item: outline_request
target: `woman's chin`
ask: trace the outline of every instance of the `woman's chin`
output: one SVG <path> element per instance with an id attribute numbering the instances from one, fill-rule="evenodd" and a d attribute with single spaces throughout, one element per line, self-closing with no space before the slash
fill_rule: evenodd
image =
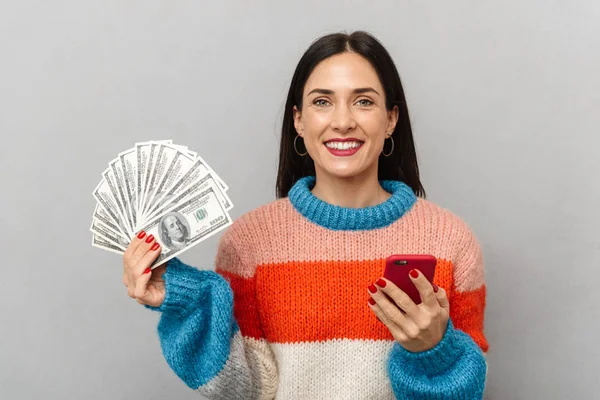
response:
<path id="1" fill-rule="evenodd" d="M 338 166 L 332 167 L 325 169 L 325 173 L 332 178 L 341 179 L 346 179 L 355 177 L 363 174 L 364 170 L 355 166 L 349 165 L 345 165 L 343 166 Z"/>

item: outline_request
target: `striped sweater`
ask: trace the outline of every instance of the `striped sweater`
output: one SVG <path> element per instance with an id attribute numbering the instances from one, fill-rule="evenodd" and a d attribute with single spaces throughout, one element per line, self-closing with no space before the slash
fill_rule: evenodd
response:
<path id="1" fill-rule="evenodd" d="M 381 205 L 357 209 L 344 208 L 325 203 L 310 193 L 316 178 L 307 176 L 296 183 L 287 196 L 241 216 L 222 236 L 216 258 L 216 271 L 199 270 L 174 259 L 169 262 L 164 276 L 166 292 L 164 303 L 154 310 L 161 312 L 158 329 L 163 355 L 174 372 L 190 387 L 210 399 L 420 399 L 482 399 L 487 368 L 484 356 L 488 346 L 483 330 L 485 299 L 484 269 L 479 244 L 466 224 L 455 215 L 415 195 L 406 184 L 395 181 L 383 181 L 382 186 L 393 195 Z M 434 282 L 446 290 L 451 306 L 450 320 L 444 337 L 436 347 L 421 353 L 410 353 L 393 339 L 388 329 L 377 319 L 368 306 L 368 286 L 382 276 L 386 257 L 390 254 L 432 254 L 438 258 Z"/>

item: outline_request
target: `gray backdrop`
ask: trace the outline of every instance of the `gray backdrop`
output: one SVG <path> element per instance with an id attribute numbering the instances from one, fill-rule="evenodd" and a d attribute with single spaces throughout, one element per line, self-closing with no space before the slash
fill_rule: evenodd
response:
<path id="1" fill-rule="evenodd" d="M 155 328 L 159 315 L 144 309 L 128 297 L 121 281 L 121 257 L 91 247 L 89 229 L 94 203 L 91 193 L 108 161 L 137 141 L 169 138 L 200 153 L 231 187 L 233 218 L 273 199 L 280 123 L 286 91 L 297 61 L 311 41 L 322 34 L 339 30 L 367 29 L 379 37 L 395 58 L 406 89 L 426 189 L 430 199 L 464 217 L 484 244 L 489 292 L 485 327 L 490 342 L 488 399 L 596 399 L 600 359 L 598 342 L 600 185 L 597 176 L 600 171 L 598 126 L 600 122 L 600 3 L 595 1 L 374 1 L 230 2 L 173 1 L 1 1 L 0 6 L 0 111 L 2 194 L 0 199 L 2 262 L 0 314 L 0 399 L 198 399 L 173 373 L 162 357 Z M 205 269 L 212 268 L 219 234 L 186 253 L 181 259 Z"/>

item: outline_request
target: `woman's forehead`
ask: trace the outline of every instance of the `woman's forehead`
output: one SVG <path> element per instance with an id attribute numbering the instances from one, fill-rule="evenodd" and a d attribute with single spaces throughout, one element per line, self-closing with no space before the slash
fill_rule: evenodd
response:
<path id="1" fill-rule="evenodd" d="M 306 94 L 316 88 L 332 90 L 336 92 L 348 91 L 350 92 L 358 88 L 371 87 L 381 93 L 381 84 L 378 76 L 375 70 L 368 60 L 357 54 L 348 52 L 336 55 L 324 60 L 315 67 L 308 79 L 306 83 L 304 93 Z"/>

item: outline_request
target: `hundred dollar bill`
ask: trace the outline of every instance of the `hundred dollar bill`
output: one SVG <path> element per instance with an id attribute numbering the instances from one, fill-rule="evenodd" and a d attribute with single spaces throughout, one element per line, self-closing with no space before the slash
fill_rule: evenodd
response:
<path id="1" fill-rule="evenodd" d="M 150 218 L 157 214 L 164 205 L 175 201 L 174 198 L 179 196 L 182 191 L 188 191 L 190 187 L 197 186 L 199 181 L 209 174 L 218 182 L 221 188 L 227 187 L 220 182 L 212 169 L 199 156 L 196 160 L 192 167 L 181 177 L 177 177 L 174 182 L 174 185 L 161 196 L 156 197 L 154 208 L 146 214 Z M 218 191 L 218 195 L 228 211 L 233 205 L 230 199 L 225 193 L 225 189 Z"/>
<path id="2" fill-rule="evenodd" d="M 148 155 L 148 161 L 146 167 L 144 182 L 142 184 L 142 194 L 140 206 L 138 211 L 143 211 L 147 198 L 147 194 L 148 188 L 150 184 L 152 173 L 154 169 L 154 165 L 156 161 L 157 154 L 161 144 L 155 142 L 151 142 L 147 149 Z"/>
<path id="3" fill-rule="evenodd" d="M 185 190 L 170 198 L 168 200 L 162 208 L 158 208 L 154 213 L 146 218 L 149 219 L 162 214 L 180 203 L 184 202 L 191 197 L 204 190 L 209 186 L 214 186 L 215 195 L 219 201 L 227 211 L 233 207 L 230 199 L 219 187 L 215 179 L 210 172 L 206 172 L 205 174 L 200 176 L 198 180 L 187 186 Z"/>
<path id="4" fill-rule="evenodd" d="M 92 246 L 118 254 L 122 255 L 124 254 L 124 250 L 122 250 L 120 246 L 118 246 L 114 245 L 103 239 L 94 233 L 92 235 Z"/>
<path id="5" fill-rule="evenodd" d="M 124 235 L 120 230 L 118 224 L 115 223 L 107 212 L 101 204 L 97 204 L 94 211 L 93 215 L 93 219 L 98 221 L 102 223 L 107 229 L 109 229 L 116 234 L 123 236 Z"/>
<path id="6" fill-rule="evenodd" d="M 212 182 L 207 188 L 163 214 L 152 219 L 148 223 L 143 229 L 148 234 L 152 234 L 161 245 L 161 253 L 152 265 L 154 268 L 213 235 L 231 224 L 231 218 L 216 196 L 217 188 Z"/>
<path id="7" fill-rule="evenodd" d="M 120 248 L 124 251 L 129 244 L 129 240 L 127 238 L 113 232 L 102 224 L 102 223 L 95 219 L 93 219 L 90 231 L 106 241 Z"/>
<path id="8" fill-rule="evenodd" d="M 140 211 L 143 216 L 145 211 L 149 207 L 151 203 L 156 190 L 165 172 L 169 166 L 177 151 L 178 150 L 165 144 L 161 144 L 158 148 L 155 161 L 152 169 L 151 176 L 149 180 L 144 201 L 144 208 Z"/>
<path id="9" fill-rule="evenodd" d="M 125 217 L 126 221 L 133 232 L 135 225 L 134 223 L 127 191 L 123 169 L 120 158 L 118 157 L 108 163 L 114 177 L 114 183 L 117 191 L 117 195 L 121 203 L 123 210 L 123 216 Z"/>
<path id="10" fill-rule="evenodd" d="M 177 149 L 170 149 L 167 156 L 171 158 L 170 163 L 163 175 L 153 194 L 152 194 L 147 202 L 146 213 L 145 211 L 144 216 L 151 216 L 164 203 L 163 199 L 168 195 L 167 199 L 172 198 L 174 193 L 169 193 L 170 189 L 185 176 L 185 175 L 194 165 L 195 159 Z"/>
<path id="11" fill-rule="evenodd" d="M 122 224 L 123 218 L 118 210 L 115 200 L 112 195 L 109 185 L 105 179 L 102 179 L 96 187 L 93 192 L 93 196 L 96 200 L 103 208 L 114 224 L 115 223 L 118 227 L 120 232 L 128 237 L 129 234 L 123 222 Z"/>
<path id="12" fill-rule="evenodd" d="M 137 166 L 135 186 L 136 188 L 136 208 L 139 212 L 143 204 L 143 195 L 144 185 L 146 181 L 146 173 L 149 161 L 150 150 L 150 146 L 152 143 L 165 144 L 171 144 L 172 140 L 163 140 L 161 141 L 152 141 L 135 143 L 136 159 Z"/>
<path id="13" fill-rule="evenodd" d="M 156 215 L 156 211 L 162 207 L 166 201 L 170 201 L 176 192 L 170 190 L 183 179 L 187 179 L 186 175 L 194 166 L 196 160 L 185 153 L 178 150 L 169 149 L 167 156 L 170 162 L 159 182 L 154 192 L 146 202 L 147 207 L 143 217 Z M 180 186 L 183 190 L 186 187 Z"/>
<path id="14" fill-rule="evenodd" d="M 126 216 L 126 213 L 118 192 L 116 178 L 113 173 L 110 166 L 102 173 L 103 179 L 107 184 L 110 191 L 112 197 L 116 206 L 116 212 L 119 217 L 118 221 L 120 226 L 125 230 L 125 232 L 131 235 L 133 227 L 129 226 L 129 220 Z"/>
<path id="15" fill-rule="evenodd" d="M 137 226 L 137 205 L 135 176 L 137 172 L 137 165 L 135 148 L 119 153 L 118 157 L 122 167 L 123 178 L 125 186 L 126 199 L 128 204 L 128 208 L 130 213 L 132 222 L 134 227 Z"/>

